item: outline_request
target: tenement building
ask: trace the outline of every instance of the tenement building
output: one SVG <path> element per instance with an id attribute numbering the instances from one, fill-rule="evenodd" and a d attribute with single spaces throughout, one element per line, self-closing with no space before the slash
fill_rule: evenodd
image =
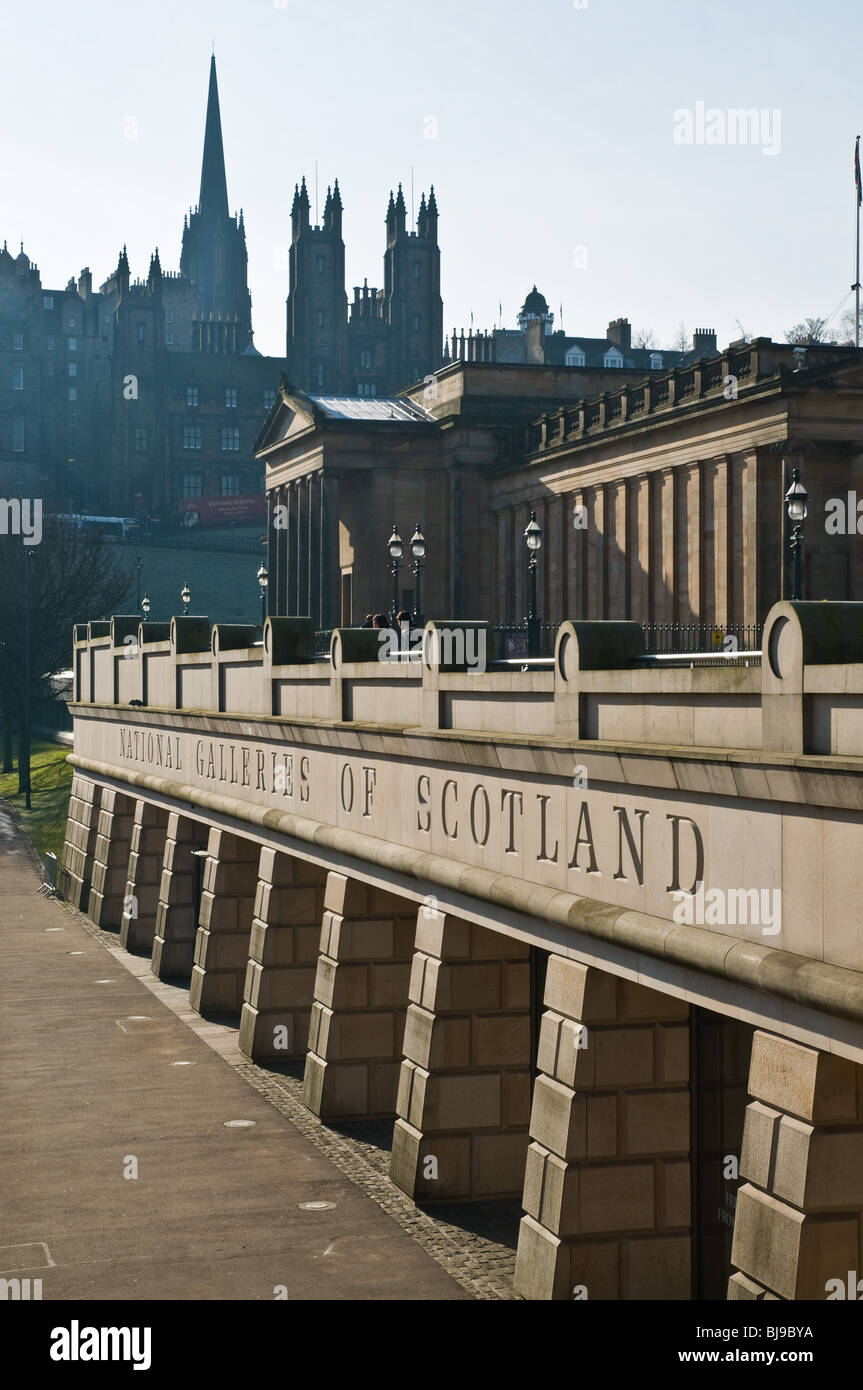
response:
<path id="1" fill-rule="evenodd" d="M 416 658 L 387 660 L 375 631 L 336 628 L 327 657 L 315 659 L 311 618 L 272 617 L 260 631 L 183 615 L 161 625 L 123 616 L 78 627 L 74 641 L 74 778 L 60 884 L 68 897 L 165 979 L 186 979 L 193 1011 L 235 1020 L 243 1053 L 258 1061 L 304 1061 L 306 1106 L 326 1125 L 375 1116 L 392 1122 L 391 1181 L 421 1204 L 521 1199 L 515 1288 L 526 1299 L 826 1300 L 863 1269 L 863 930 L 854 907 L 863 845 L 863 603 L 777 602 L 765 616 L 763 654 L 730 656 L 724 665 L 648 657 L 639 623 L 563 621 L 551 657 L 526 666 L 488 660 L 486 624 L 430 623 Z M 792 411 L 820 437 L 819 386 L 795 399 L 793 382 L 766 376 L 763 427 Z M 735 431 L 749 468 L 745 388 L 714 436 Z M 672 404 L 651 426 L 674 439 Z"/>
<path id="2" fill-rule="evenodd" d="M 418 518 L 427 541 L 422 608 L 466 618 L 488 617 L 499 626 L 521 624 L 528 613 L 529 585 L 524 531 L 534 511 L 542 534 L 538 573 L 539 614 L 554 625 L 567 613 L 581 619 L 633 620 L 646 624 L 710 624 L 723 631 L 759 628 L 775 601 L 792 596 L 790 529 L 784 497 L 796 467 L 809 494 L 801 561 L 801 595 L 814 598 L 863 599 L 863 570 L 855 544 L 858 494 L 863 499 L 863 427 L 859 407 L 863 365 L 855 348 L 785 346 L 758 338 L 659 373 L 631 367 L 521 365 L 459 359 L 390 400 L 367 403 L 299 393 L 284 382 L 256 445 L 270 501 L 269 564 L 275 614 L 311 615 L 320 627 L 360 622 L 365 611 L 390 607 L 387 542 L 394 520 L 407 541 Z M 413 609 L 413 580 L 407 562 L 400 572 L 400 603 Z"/>

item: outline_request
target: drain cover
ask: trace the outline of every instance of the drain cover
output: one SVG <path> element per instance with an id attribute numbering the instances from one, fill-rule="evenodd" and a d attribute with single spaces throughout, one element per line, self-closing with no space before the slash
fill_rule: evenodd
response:
<path id="1" fill-rule="evenodd" d="M 335 1203 L 323 1200 L 315 1200 L 298 1204 L 298 1208 L 302 1210 L 313 1211 L 333 1209 L 338 1205 Z"/>

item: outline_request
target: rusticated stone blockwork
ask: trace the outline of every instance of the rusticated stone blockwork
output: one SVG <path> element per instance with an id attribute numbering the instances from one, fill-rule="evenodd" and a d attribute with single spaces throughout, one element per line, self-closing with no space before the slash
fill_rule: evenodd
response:
<path id="1" fill-rule="evenodd" d="M 120 928 L 123 913 L 133 821 L 134 802 L 131 798 L 111 788 L 102 787 L 100 804 L 93 847 L 93 866 L 87 913 L 98 927 L 105 929 Z"/>
<path id="2" fill-rule="evenodd" d="M 265 847 L 261 852 L 240 1027 L 239 1047 L 250 1058 L 296 1059 L 305 1056 L 315 984 L 327 874 L 322 868 Z"/>
<path id="3" fill-rule="evenodd" d="M 169 814 L 167 810 L 139 799 L 135 804 L 123 911 L 120 932 L 120 942 L 129 951 L 151 951 L 154 938 L 162 867 L 167 835 Z"/>
<path id="4" fill-rule="evenodd" d="M 213 828 L 209 834 L 207 858 L 204 862 L 204 877 L 190 988 L 190 1006 L 201 1014 L 239 1013 L 242 1002 L 257 884 L 260 847 L 253 841 Z"/>
<path id="5" fill-rule="evenodd" d="M 530 1108 L 531 1055 L 529 947 L 523 942 L 425 907 L 419 910 L 398 1097 L 391 1166 L 392 1179 L 418 1201 L 495 1198 L 520 1195 L 523 1182 Z"/>
<path id="6" fill-rule="evenodd" d="M 689 1009 L 685 1002 L 552 954 L 549 960 L 535 1082 L 523 1202 L 526 1212 L 520 1227 L 516 1274 L 516 1290 L 531 1299 L 689 1299 L 691 1290 L 690 1223 Z"/>
<path id="7" fill-rule="evenodd" d="M 324 1120 L 394 1115 L 416 922 L 416 907 L 406 899 L 338 873 L 328 873 L 304 1082 L 304 1103 Z"/>
<path id="8" fill-rule="evenodd" d="M 198 908 L 198 884 L 203 871 L 198 869 L 195 852 L 207 847 L 209 835 L 207 826 L 172 811 L 168 819 L 156 914 L 151 969 L 157 977 L 163 979 L 190 976 L 193 964 Z"/>
<path id="9" fill-rule="evenodd" d="M 63 860 L 58 879 L 58 886 L 62 894 L 79 910 L 87 911 L 92 869 L 92 856 L 101 790 L 97 784 L 75 773 L 72 783 L 63 851 Z"/>
<path id="10" fill-rule="evenodd" d="M 747 1108 L 740 1165 L 741 1186 L 736 1207 L 729 1299 L 823 1300 L 833 1294 L 843 1298 L 863 1274 L 863 1068 L 843 1058 L 759 1030 L 754 1035 L 749 1084 L 752 1101 Z"/>

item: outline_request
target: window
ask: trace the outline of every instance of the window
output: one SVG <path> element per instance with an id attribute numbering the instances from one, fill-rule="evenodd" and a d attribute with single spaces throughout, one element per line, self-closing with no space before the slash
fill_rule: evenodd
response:
<path id="1" fill-rule="evenodd" d="M 174 331 L 168 331 L 166 334 L 166 345 L 170 346 L 174 345 L 175 341 Z"/>
<path id="2" fill-rule="evenodd" d="M 144 427 L 137 427 L 135 430 L 135 452 L 145 452 L 147 449 L 147 429 Z"/>
<path id="3" fill-rule="evenodd" d="M 223 428 L 221 432 L 221 450 L 227 452 L 235 452 L 239 451 L 240 445 L 240 433 L 239 428 Z"/>
<path id="4" fill-rule="evenodd" d="M 183 450 L 200 450 L 202 446 L 202 428 L 198 425 L 183 425 Z"/>
<path id="5" fill-rule="evenodd" d="M 419 281 L 421 277 L 421 266 L 419 261 L 414 260 L 412 263 L 412 277 L 414 281 Z"/>
<path id="6" fill-rule="evenodd" d="M 228 497 L 238 496 L 240 492 L 240 480 L 239 475 L 222 475 L 221 480 L 221 496 Z"/>
<path id="7" fill-rule="evenodd" d="M 324 386 L 324 367 L 323 363 L 317 363 L 316 376 L 317 385 L 320 387 Z"/>
<path id="8" fill-rule="evenodd" d="M 237 408 L 237 388 L 231 387 L 225 387 L 225 404 L 226 408 Z"/>
<path id="9" fill-rule="evenodd" d="M 71 335 L 68 339 L 67 345 L 69 353 L 77 351 L 77 338 Z"/>
<path id="10" fill-rule="evenodd" d="M 15 333 L 12 337 L 12 346 L 14 351 L 23 351 L 24 343 L 23 334 L 19 333 Z"/>
<path id="11" fill-rule="evenodd" d="M 174 311 L 166 311 L 166 324 L 174 324 Z"/>
<path id="12" fill-rule="evenodd" d="M 71 402 L 77 402 L 77 388 L 71 387 L 68 391 L 68 400 Z"/>
<path id="13" fill-rule="evenodd" d="M 12 371 L 12 390 L 24 390 L 24 369 L 20 366 L 13 366 Z"/>
<path id="14" fill-rule="evenodd" d="M 573 346 L 567 350 L 565 357 L 565 365 L 572 367 L 584 367 L 586 362 L 585 352 L 579 346 Z"/>
<path id="15" fill-rule="evenodd" d="M 275 402 L 276 394 L 275 390 L 265 390 L 263 393 L 263 405 L 265 409 L 269 410 Z"/>
<path id="16" fill-rule="evenodd" d="M 53 295 L 43 295 L 43 310 L 53 310 L 54 306 L 54 299 Z"/>
<path id="17" fill-rule="evenodd" d="M 357 388 L 357 394 L 360 396 L 376 396 L 376 384 L 368 382 L 359 382 Z"/>
<path id="18" fill-rule="evenodd" d="M 71 377 L 76 377 L 78 369 L 77 362 L 68 362 L 68 375 Z"/>
<path id="19" fill-rule="evenodd" d="M 142 323 L 137 323 L 137 339 L 138 343 L 145 343 L 145 325 Z"/>
<path id="20" fill-rule="evenodd" d="M 653 352 L 650 356 L 649 364 L 651 369 L 662 369 L 663 365 L 663 358 L 661 353 Z"/>
<path id="21" fill-rule="evenodd" d="M 12 421 L 12 451 L 18 453 L 24 453 L 24 418 L 20 416 L 13 416 Z"/>
<path id="22" fill-rule="evenodd" d="M 199 403 L 199 388 L 192 386 L 187 386 L 185 394 L 186 396 L 186 406 L 190 408 L 197 407 Z"/>
<path id="23" fill-rule="evenodd" d="M 47 350 L 52 353 L 55 349 L 55 338 L 52 336 L 48 336 L 47 341 Z"/>
<path id="24" fill-rule="evenodd" d="M 417 332 L 420 330 L 421 322 L 419 313 L 414 313 L 411 317 L 411 327 L 412 331 Z"/>
<path id="25" fill-rule="evenodd" d="M 76 318 L 69 318 L 67 326 L 69 330 L 76 330 Z"/>
<path id="26" fill-rule="evenodd" d="M 318 274 L 323 274 L 325 270 L 325 261 L 323 256 L 319 254 L 316 258 L 316 269 Z"/>
<path id="27" fill-rule="evenodd" d="M 183 499 L 192 499 L 202 497 L 202 475 L 199 473 L 186 473 L 182 475 L 182 493 Z"/>
<path id="28" fill-rule="evenodd" d="M 621 353 L 615 347 L 606 352 L 603 358 L 603 366 L 611 368 L 619 368 L 623 366 L 623 358 Z"/>
<path id="29" fill-rule="evenodd" d="M 316 311 L 316 324 L 317 328 L 322 329 L 325 327 L 325 314 L 324 310 L 320 309 Z"/>
<path id="30" fill-rule="evenodd" d="M 369 369 L 373 366 L 373 349 L 363 348 L 360 352 L 360 368 Z"/>

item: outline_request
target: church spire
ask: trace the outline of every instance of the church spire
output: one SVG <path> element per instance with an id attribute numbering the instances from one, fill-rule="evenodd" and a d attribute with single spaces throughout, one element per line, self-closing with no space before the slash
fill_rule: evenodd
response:
<path id="1" fill-rule="evenodd" d="M 228 201 L 215 59 L 214 54 L 211 59 L 203 157 L 199 201 L 199 210 L 202 215 L 213 214 L 219 217 L 228 218 Z"/>

